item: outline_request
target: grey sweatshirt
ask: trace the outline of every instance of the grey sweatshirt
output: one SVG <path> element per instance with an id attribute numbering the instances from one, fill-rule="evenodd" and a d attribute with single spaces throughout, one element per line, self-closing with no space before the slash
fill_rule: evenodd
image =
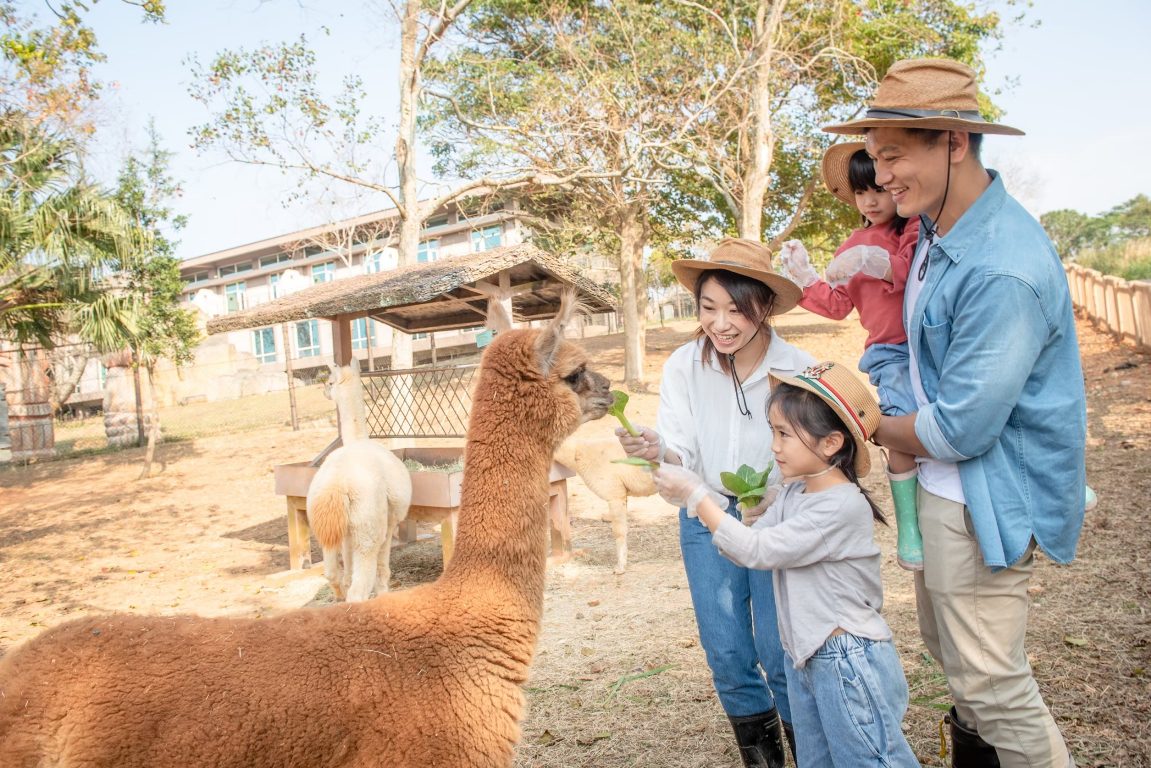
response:
<path id="1" fill-rule="evenodd" d="M 712 538 L 720 553 L 743 567 L 772 570 L 781 641 L 796 668 L 801 668 L 837 628 L 863 638 L 880 641 L 892 639 L 891 631 L 881 614 L 883 596 L 880 572 L 880 550 L 874 539 L 874 521 L 867 500 L 855 483 L 844 483 L 821 492 L 805 494 L 805 484 L 799 480 L 786 486 L 762 517 L 750 528 L 726 515 Z"/>

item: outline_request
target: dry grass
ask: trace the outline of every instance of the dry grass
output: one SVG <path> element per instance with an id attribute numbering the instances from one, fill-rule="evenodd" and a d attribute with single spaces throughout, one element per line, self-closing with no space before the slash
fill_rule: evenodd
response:
<path id="1" fill-rule="evenodd" d="M 327 598 L 317 577 L 285 578 L 286 537 L 281 500 L 271 494 L 271 465 L 312 456 L 332 437 L 328 427 L 293 433 L 282 428 L 198 439 L 163 447 L 164 472 L 137 484 L 139 452 L 127 452 L 0 471 L 0 649 L 76 614 L 112 610 L 256 615 Z M 629 571 L 614 576 L 615 552 L 603 504 L 575 478 L 568 483 L 577 555 L 549 572 L 542 637 L 528 690 L 529 710 L 515 764 L 521 768 L 738 766 L 739 761 L 698 643 L 672 509 L 655 497 L 632 499 Z M 1151 354 L 1121 346 L 1082 323 L 1080 330 L 1090 407 L 1089 476 L 1102 501 L 1086 522 L 1077 561 L 1063 568 L 1041 558 L 1033 579 L 1028 651 L 1040 685 L 1081 766 L 1151 766 L 1149 575 L 1151 540 L 1145 507 L 1151 494 Z M 910 576 L 894 565 L 895 530 L 884 528 L 886 615 L 892 625 L 913 693 L 905 729 L 923 765 L 938 766 L 938 721 L 948 703 L 945 682 L 918 639 Z M 798 311 L 781 318 L 781 334 L 822 358 L 855 359 L 863 334 L 850 324 L 835 325 Z M 430 538 L 396 550 L 393 565 L 397 589 L 433 579 L 441 568 L 438 544 Z M 654 382 L 668 352 L 688 337 L 690 325 L 649 330 L 649 379 Z M 586 340 L 597 366 L 617 381 L 622 378 L 622 348 L 616 335 Z M 652 424 L 657 402 L 655 393 L 634 395 L 628 409 L 636 423 Z M 883 505 L 890 504 L 884 484 L 874 477 L 868 484 Z M 588 434 L 607 434 L 614 425 L 604 420 L 581 428 Z"/>

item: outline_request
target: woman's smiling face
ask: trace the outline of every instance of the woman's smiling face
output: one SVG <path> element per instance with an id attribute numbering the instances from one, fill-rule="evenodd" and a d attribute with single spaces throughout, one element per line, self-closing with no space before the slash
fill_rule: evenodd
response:
<path id="1" fill-rule="evenodd" d="M 699 314 L 700 326 L 720 354 L 733 354 L 748 344 L 760 328 L 759 318 L 748 316 L 741 311 L 726 289 L 717 280 L 705 278 L 700 291 Z"/>

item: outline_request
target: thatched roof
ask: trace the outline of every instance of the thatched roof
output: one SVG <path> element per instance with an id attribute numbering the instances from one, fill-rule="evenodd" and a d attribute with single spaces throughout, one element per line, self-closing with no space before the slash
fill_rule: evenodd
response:
<path id="1" fill-rule="evenodd" d="M 255 307 L 211 319 L 206 328 L 212 334 L 316 318 L 371 317 L 406 332 L 450 330 L 480 325 L 486 320 L 487 297 L 501 289 L 512 295 L 513 312 L 517 320 L 549 319 L 557 313 L 562 289 L 574 286 L 580 301 L 593 313 L 614 310 L 613 296 L 557 258 L 531 245 L 521 244 L 399 268 L 391 271 L 352 277 L 315 285 L 285 297 Z"/>

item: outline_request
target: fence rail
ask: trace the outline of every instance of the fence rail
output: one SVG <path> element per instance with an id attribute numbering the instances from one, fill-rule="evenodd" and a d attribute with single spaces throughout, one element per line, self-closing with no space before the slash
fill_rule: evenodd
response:
<path id="1" fill-rule="evenodd" d="M 1119 337 L 1143 347 L 1151 347 L 1151 281 L 1129 281 L 1074 264 L 1065 264 L 1065 269 L 1074 306 L 1083 310 L 1094 323 Z"/>

